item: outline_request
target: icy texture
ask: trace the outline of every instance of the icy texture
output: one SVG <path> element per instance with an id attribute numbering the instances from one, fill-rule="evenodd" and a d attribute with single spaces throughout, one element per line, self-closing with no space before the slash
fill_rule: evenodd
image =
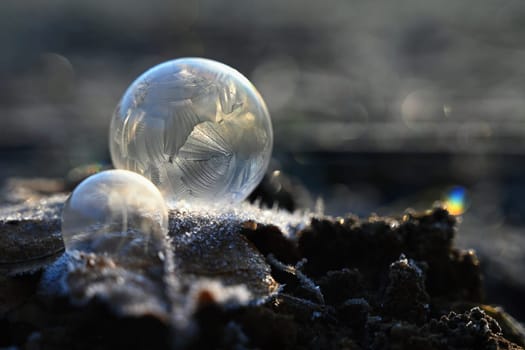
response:
<path id="1" fill-rule="evenodd" d="M 261 180 L 269 162 L 273 140 L 271 122 L 265 103 L 253 85 L 242 75 L 230 67 L 215 61 L 198 58 L 183 58 L 166 62 L 152 68 L 140 76 L 126 91 L 114 113 L 110 133 L 110 147 L 113 163 L 116 168 L 132 170 L 145 176 L 158 186 L 171 204 L 177 200 L 213 202 L 239 202 L 246 198 Z"/>
<path id="2" fill-rule="evenodd" d="M 260 224 L 274 224 L 286 230 L 285 234 L 293 240 L 296 231 L 304 227 L 312 218 L 308 213 L 291 213 L 277 209 L 267 210 L 245 202 L 240 205 L 217 205 L 209 206 L 185 204 L 174 210 L 169 210 L 169 238 L 164 246 L 159 247 L 155 255 L 130 254 L 127 259 L 119 259 L 96 252 L 88 254 L 73 251 L 65 254 L 52 265 L 46 268 L 41 283 L 43 293 L 69 296 L 72 301 L 81 305 L 95 298 L 109 306 L 119 316 L 153 316 L 180 329 L 190 327 L 195 314 L 203 304 L 212 300 L 230 309 L 244 305 L 257 305 L 267 300 L 279 290 L 279 284 L 272 278 L 271 269 L 264 256 L 241 232 L 245 222 L 250 221 Z"/>
<path id="3" fill-rule="evenodd" d="M 56 195 L 39 199 L 29 198 L 23 203 L 5 206 L 0 206 L 0 252 L 0 274 L 14 275 L 33 272 L 45 266 L 63 252 L 64 247 L 60 230 L 60 213 L 65 199 L 65 195 Z"/>
<path id="4" fill-rule="evenodd" d="M 164 200 L 158 189 L 147 179 L 133 172 L 125 170 L 110 170 L 93 175 L 82 182 L 73 192 L 65 204 L 62 216 L 62 233 L 66 250 L 80 250 L 86 252 L 106 253 L 127 256 L 143 252 L 164 239 L 168 230 L 168 211 Z"/>
<path id="5" fill-rule="evenodd" d="M 257 203 L 253 204 L 244 202 L 236 205 L 222 205 L 218 203 L 213 203 L 209 205 L 201 205 L 197 206 L 190 203 L 182 203 L 177 206 L 176 210 L 170 210 L 170 232 L 201 231 L 221 231 L 221 226 L 226 225 L 231 228 L 242 226 L 244 222 L 251 221 L 266 225 L 273 225 L 279 228 L 286 237 L 291 239 L 295 239 L 295 233 L 304 228 L 310 221 L 315 214 L 307 211 L 297 211 L 293 213 L 278 208 L 268 209 L 259 207 Z M 183 229 L 190 227 L 192 229 Z"/>

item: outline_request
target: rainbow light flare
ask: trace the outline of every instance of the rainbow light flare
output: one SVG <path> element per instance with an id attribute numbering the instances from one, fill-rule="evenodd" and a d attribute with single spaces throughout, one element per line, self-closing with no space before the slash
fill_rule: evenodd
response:
<path id="1" fill-rule="evenodd" d="M 460 186 L 455 186 L 450 189 L 447 193 L 446 198 L 444 202 L 445 207 L 451 215 L 459 215 L 463 214 L 466 210 L 466 189 Z"/>

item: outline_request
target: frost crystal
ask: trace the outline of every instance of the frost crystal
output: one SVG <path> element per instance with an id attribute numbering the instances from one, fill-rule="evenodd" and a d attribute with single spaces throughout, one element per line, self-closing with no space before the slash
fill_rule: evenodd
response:
<path id="1" fill-rule="evenodd" d="M 230 67 L 215 61 L 198 58 L 183 58 L 159 64 L 142 74 L 126 91 L 114 113 L 110 133 L 110 150 L 115 167 L 134 171 L 147 177 L 161 189 L 170 203 L 180 200 L 214 202 L 240 202 L 255 188 L 262 178 L 269 161 L 273 140 L 271 121 L 265 103 L 253 85 L 242 75 Z"/>

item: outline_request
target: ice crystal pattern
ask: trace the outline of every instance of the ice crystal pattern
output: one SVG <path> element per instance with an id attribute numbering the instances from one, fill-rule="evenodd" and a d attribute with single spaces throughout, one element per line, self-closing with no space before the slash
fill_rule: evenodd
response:
<path id="1" fill-rule="evenodd" d="M 261 180 L 269 162 L 273 140 L 271 121 L 265 103 L 255 88 L 242 74 L 230 67 L 215 61 L 199 58 L 181 58 L 158 65 L 145 72 L 131 84 L 123 96 L 113 115 L 110 134 L 110 147 L 113 164 L 118 168 L 132 170 L 147 177 L 161 189 L 170 204 L 182 199 L 192 202 L 198 201 L 235 203 L 244 200 Z"/>
<path id="2" fill-rule="evenodd" d="M 109 170 L 91 176 L 78 185 L 67 200 L 62 211 L 62 234 L 65 246 L 67 251 L 80 250 L 78 251 L 103 253 L 122 256 L 132 256 L 149 250 L 156 254 L 155 246 L 161 245 L 168 232 L 168 211 L 165 201 L 160 192 L 149 180 L 138 174 L 127 170 Z"/>

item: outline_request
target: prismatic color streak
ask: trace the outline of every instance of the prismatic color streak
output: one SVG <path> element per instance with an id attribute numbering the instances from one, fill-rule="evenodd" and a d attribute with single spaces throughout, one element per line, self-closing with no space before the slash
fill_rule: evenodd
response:
<path id="1" fill-rule="evenodd" d="M 457 186 L 450 189 L 447 193 L 446 198 L 444 203 L 446 208 L 451 215 L 460 215 L 464 213 L 466 209 L 466 189 L 459 186 Z"/>

